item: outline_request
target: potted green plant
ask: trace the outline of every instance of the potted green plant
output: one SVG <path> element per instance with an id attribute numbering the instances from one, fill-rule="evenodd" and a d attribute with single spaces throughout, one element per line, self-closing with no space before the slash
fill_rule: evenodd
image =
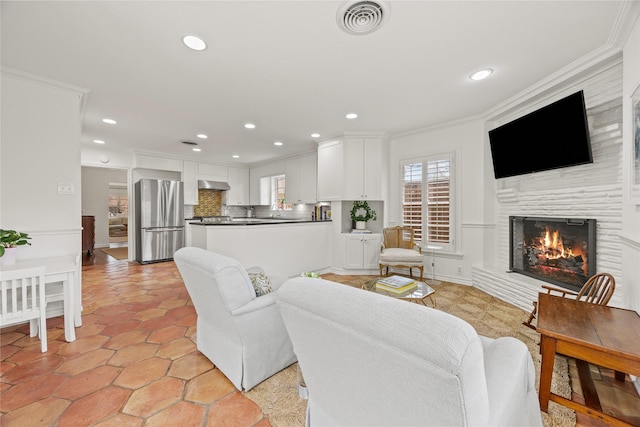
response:
<path id="1" fill-rule="evenodd" d="M 377 218 L 376 212 L 370 208 L 367 201 L 354 201 L 353 206 L 351 212 L 351 219 L 355 224 L 357 229 L 365 229 L 366 223 L 370 220 L 376 220 Z"/>
<path id="2" fill-rule="evenodd" d="M 3 264 L 7 265 L 15 263 L 15 254 L 17 246 L 28 245 L 32 244 L 27 240 L 32 238 L 26 233 L 19 232 L 14 230 L 8 230 L 0 229 L 0 255 L 3 259 Z"/>

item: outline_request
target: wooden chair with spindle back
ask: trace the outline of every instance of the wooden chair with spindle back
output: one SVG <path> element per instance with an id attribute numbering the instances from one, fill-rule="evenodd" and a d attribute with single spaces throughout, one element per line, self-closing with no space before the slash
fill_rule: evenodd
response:
<path id="1" fill-rule="evenodd" d="M 598 273 L 590 278 L 577 293 L 568 290 L 542 285 L 542 288 L 546 289 L 548 294 L 554 292 L 558 293 L 563 297 L 575 297 L 575 299 L 589 303 L 601 305 L 607 305 L 613 295 L 615 288 L 615 280 L 611 274 L 605 273 Z M 527 320 L 522 324 L 535 330 L 537 328 L 531 322 L 536 318 L 537 310 L 537 301 L 532 303 L 534 307 Z"/>

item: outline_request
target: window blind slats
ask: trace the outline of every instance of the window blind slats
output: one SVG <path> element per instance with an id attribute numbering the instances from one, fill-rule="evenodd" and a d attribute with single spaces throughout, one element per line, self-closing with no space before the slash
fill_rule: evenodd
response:
<path id="1" fill-rule="evenodd" d="M 451 243 L 450 222 L 451 208 L 450 204 L 451 190 L 450 174 L 451 170 L 451 162 L 449 158 L 442 158 L 417 163 L 410 163 L 402 165 L 402 194 L 403 224 L 414 228 L 416 241 L 422 241 L 424 236 L 428 242 Z"/>

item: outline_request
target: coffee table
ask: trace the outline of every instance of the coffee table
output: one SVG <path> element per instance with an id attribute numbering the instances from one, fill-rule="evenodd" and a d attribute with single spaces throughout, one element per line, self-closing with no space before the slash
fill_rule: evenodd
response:
<path id="1" fill-rule="evenodd" d="M 385 277 L 380 277 L 375 279 L 365 282 L 362 288 L 365 290 L 370 291 L 400 299 L 413 302 L 427 306 L 426 301 L 428 298 L 431 302 L 433 308 L 436 308 L 435 290 L 427 284 L 423 282 L 417 281 L 418 287 L 406 293 L 398 294 L 380 289 L 376 288 L 376 282 Z"/>

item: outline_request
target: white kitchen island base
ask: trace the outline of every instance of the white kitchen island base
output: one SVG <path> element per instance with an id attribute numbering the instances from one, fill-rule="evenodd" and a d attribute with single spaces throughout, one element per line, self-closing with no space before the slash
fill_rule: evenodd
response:
<path id="1" fill-rule="evenodd" d="M 295 223 L 238 225 L 212 224 L 193 224 L 192 231 L 192 246 L 203 248 L 236 259 L 246 267 L 261 266 L 268 274 L 283 277 L 292 277 L 307 271 L 318 271 L 329 268 L 331 264 L 331 221 L 312 221 Z"/>

